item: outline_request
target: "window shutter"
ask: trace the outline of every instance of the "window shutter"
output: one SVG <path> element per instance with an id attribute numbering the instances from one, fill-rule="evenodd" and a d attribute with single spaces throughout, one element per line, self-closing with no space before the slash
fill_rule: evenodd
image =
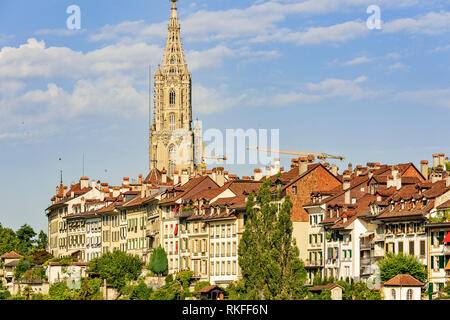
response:
<path id="1" fill-rule="evenodd" d="M 434 245 L 434 232 L 431 232 L 431 245 Z"/>
<path id="2" fill-rule="evenodd" d="M 439 256 L 439 268 L 441 269 L 445 268 L 444 263 L 444 256 Z"/>
<path id="3" fill-rule="evenodd" d="M 430 258 L 431 264 L 431 269 L 434 269 L 434 256 L 431 256 L 431 260 Z"/>

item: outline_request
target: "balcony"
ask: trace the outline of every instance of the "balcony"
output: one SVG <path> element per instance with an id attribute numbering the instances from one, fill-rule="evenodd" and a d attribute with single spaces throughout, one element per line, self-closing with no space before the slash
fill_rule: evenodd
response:
<path id="1" fill-rule="evenodd" d="M 374 241 L 377 242 L 383 242 L 385 239 L 385 234 L 375 234 Z"/>
<path id="2" fill-rule="evenodd" d="M 371 258 L 369 257 L 365 258 L 361 258 L 360 261 L 360 265 L 370 265 L 371 263 Z"/>
<path id="3" fill-rule="evenodd" d="M 374 245 L 371 243 L 361 243 L 360 245 L 360 249 L 361 251 L 365 251 L 373 249 Z"/>
<path id="4" fill-rule="evenodd" d="M 322 266 L 322 262 L 324 261 L 320 260 L 311 260 L 311 262 L 308 258 L 305 262 L 305 266 L 310 267 L 318 267 Z"/>

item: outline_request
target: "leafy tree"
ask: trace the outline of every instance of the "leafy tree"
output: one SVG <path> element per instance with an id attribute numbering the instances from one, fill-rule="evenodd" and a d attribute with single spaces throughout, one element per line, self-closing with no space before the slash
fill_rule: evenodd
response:
<path id="1" fill-rule="evenodd" d="M 160 246 L 153 251 L 149 262 L 148 269 L 152 271 L 153 273 L 161 275 L 167 271 L 168 269 L 168 262 L 167 255 L 164 249 Z"/>
<path id="2" fill-rule="evenodd" d="M 16 235 L 18 242 L 16 249 L 19 253 L 25 255 L 29 253 L 33 247 L 35 240 L 32 239 L 36 236 L 36 234 L 32 227 L 27 224 L 25 224 L 19 228 L 16 232 Z"/>
<path id="3" fill-rule="evenodd" d="M 78 299 L 81 300 L 101 300 L 101 293 L 100 289 L 102 284 L 102 280 L 99 278 L 82 278 L 81 282 L 81 286 L 80 290 L 78 294 Z"/>
<path id="4" fill-rule="evenodd" d="M 145 264 L 140 260 L 138 256 L 130 255 L 118 250 L 111 253 L 107 253 L 98 258 L 93 259 L 89 263 L 89 272 L 98 273 L 102 279 L 106 280 L 109 285 L 120 292 L 118 299 L 121 295 L 121 291 L 128 281 L 137 280 L 142 271 L 142 266 Z"/>
<path id="5" fill-rule="evenodd" d="M 180 281 L 176 280 L 171 280 L 173 281 L 166 281 L 166 284 L 155 291 L 153 293 L 151 296 L 151 300 L 184 300 L 184 291 Z"/>
<path id="6" fill-rule="evenodd" d="M 4 228 L 0 226 L 0 255 L 4 254 L 4 253 L 12 251 L 17 249 L 16 248 L 18 243 L 15 233 L 12 229 L 8 228 Z"/>
<path id="7" fill-rule="evenodd" d="M 43 250 L 45 250 L 47 246 L 48 240 L 47 234 L 43 231 L 41 230 L 38 236 L 37 243 L 37 248 Z"/>
<path id="8" fill-rule="evenodd" d="M 149 300 L 151 295 L 153 291 L 153 289 L 148 287 L 143 281 L 141 281 L 138 286 L 135 287 L 132 292 L 130 296 L 130 300 Z"/>
<path id="9" fill-rule="evenodd" d="M 36 265 L 42 265 L 49 260 L 53 258 L 53 256 L 48 252 L 45 250 L 40 249 L 32 251 L 32 255 L 33 263 Z"/>
<path id="10" fill-rule="evenodd" d="M 238 282 L 232 282 L 226 289 L 226 295 L 228 296 L 228 300 L 247 300 L 248 298 L 243 280 Z"/>
<path id="11" fill-rule="evenodd" d="M 189 287 L 193 274 L 193 272 L 191 271 L 182 271 L 177 274 L 177 278 L 181 283 L 183 287 L 185 293 L 189 293 Z"/>
<path id="12" fill-rule="evenodd" d="M 25 258 L 21 258 L 16 265 L 14 271 L 14 277 L 16 280 L 20 280 L 25 273 L 26 272 L 31 269 L 32 266 L 30 261 Z"/>
<path id="13" fill-rule="evenodd" d="M 291 215 L 292 203 L 288 196 L 283 202 L 279 211 L 276 204 L 271 202 L 271 181 L 266 179 L 260 188 L 256 197 L 252 193 L 248 198 L 246 206 L 246 215 L 245 230 L 239 245 L 239 262 L 242 272 L 244 286 L 249 299 L 302 299 L 307 293 L 304 283 L 307 274 L 302 261 L 298 257 L 298 249 L 292 236 L 293 229 Z"/>
<path id="14" fill-rule="evenodd" d="M 49 291 L 49 299 L 52 300 L 76 300 L 77 298 L 77 293 L 74 291 L 70 290 L 65 282 L 59 282 L 51 285 Z"/>
<path id="15" fill-rule="evenodd" d="M 26 298 L 26 300 L 30 300 L 32 292 L 32 290 L 31 286 L 27 285 L 27 287 L 26 285 L 23 291 L 23 293 Z"/>
<path id="16" fill-rule="evenodd" d="M 346 297 L 347 299 L 345 300 L 381 300 L 381 293 L 378 291 L 371 289 L 367 287 L 366 283 L 362 282 L 358 282 L 351 285 L 350 289 L 347 293 Z"/>
<path id="17" fill-rule="evenodd" d="M 399 274 L 408 274 L 412 276 L 421 282 L 425 282 L 427 278 L 427 269 L 415 256 L 402 254 L 402 253 L 395 255 L 391 253 L 388 253 L 387 256 L 379 261 L 378 264 L 380 271 L 381 280 L 384 282 L 389 280 Z"/>

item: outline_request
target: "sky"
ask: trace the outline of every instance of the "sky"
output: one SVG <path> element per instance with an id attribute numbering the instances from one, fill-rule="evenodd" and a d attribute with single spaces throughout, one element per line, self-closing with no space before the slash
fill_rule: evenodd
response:
<path id="1" fill-rule="evenodd" d="M 225 129 L 279 129 L 280 149 L 320 152 L 345 156 L 346 161 L 333 161 L 343 170 L 350 161 L 354 165 L 375 162 L 390 164 L 412 162 L 418 167 L 421 159 L 431 160 L 432 153 L 450 153 L 449 133 L 450 99 L 450 0 L 255 0 L 180 0 L 177 4 L 186 59 L 193 83 L 193 115 L 202 121 L 203 130 L 217 129 L 225 134 Z M 0 0 L 0 202 L 0 224 L 16 229 L 26 222 L 37 230 L 47 230 L 45 211 L 59 181 L 61 168 L 65 185 L 75 182 L 83 175 L 118 186 L 124 178 L 148 173 L 149 70 L 154 70 L 162 60 L 171 8 L 168 0 L 38 0 Z M 80 29 L 68 30 L 66 22 L 71 15 L 66 9 L 73 4 L 80 8 Z M 381 28 L 369 28 L 367 21 L 374 11 L 366 12 L 371 4 L 380 7 Z M 225 164 L 226 169 L 239 175 L 251 175 L 258 165 L 229 165 Z M 291 156 L 281 156 L 282 167 L 289 168 Z"/>

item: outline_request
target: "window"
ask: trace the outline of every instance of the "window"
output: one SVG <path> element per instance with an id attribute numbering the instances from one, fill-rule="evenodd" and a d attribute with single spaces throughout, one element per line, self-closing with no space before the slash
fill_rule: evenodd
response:
<path id="1" fill-rule="evenodd" d="M 175 130 L 176 128 L 175 118 L 175 114 L 173 113 L 172 112 L 169 116 L 169 130 Z"/>
<path id="2" fill-rule="evenodd" d="M 396 300 L 396 291 L 397 290 L 393 289 L 391 291 L 392 300 Z"/>
<path id="3" fill-rule="evenodd" d="M 410 241 L 409 244 L 409 253 L 410 255 L 414 255 L 415 254 L 414 245 L 414 241 Z"/>
<path id="4" fill-rule="evenodd" d="M 295 194 L 293 195 L 297 194 L 297 186 L 293 186 L 292 189 L 292 194 Z"/>
<path id="5" fill-rule="evenodd" d="M 420 256 L 425 256 L 425 240 L 421 240 L 420 243 Z"/>
<path id="6" fill-rule="evenodd" d="M 412 293 L 413 295 L 412 289 L 408 289 L 407 292 L 407 300 L 412 300 Z"/>
<path id="7" fill-rule="evenodd" d="M 174 90 L 173 89 L 170 91 L 169 102 L 170 100 L 170 105 L 174 105 L 176 101 L 176 95 Z"/>
<path id="8" fill-rule="evenodd" d="M 399 242 L 398 245 L 398 251 L 399 253 L 403 253 L 403 242 Z"/>

